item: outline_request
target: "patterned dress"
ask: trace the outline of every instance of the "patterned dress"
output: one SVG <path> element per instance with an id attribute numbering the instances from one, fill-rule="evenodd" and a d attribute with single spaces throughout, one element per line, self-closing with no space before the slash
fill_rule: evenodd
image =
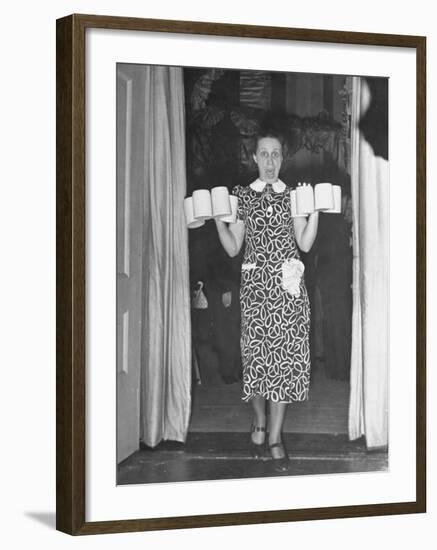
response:
<path id="1" fill-rule="evenodd" d="M 241 309 L 241 347 L 243 367 L 243 401 L 247 401 L 258 394 L 274 402 L 291 402 L 307 400 L 308 396 L 310 373 L 309 332 L 310 324 L 310 312 L 308 296 L 303 277 L 297 280 L 297 292 L 291 293 L 283 286 L 283 263 L 290 259 L 299 265 L 299 252 L 295 238 L 293 220 L 291 216 L 290 187 L 286 186 L 283 192 L 275 192 L 268 183 L 262 191 L 257 191 L 250 187 L 235 186 L 232 193 L 239 197 L 237 218 L 245 222 L 245 250 L 242 268 L 240 293 Z"/>

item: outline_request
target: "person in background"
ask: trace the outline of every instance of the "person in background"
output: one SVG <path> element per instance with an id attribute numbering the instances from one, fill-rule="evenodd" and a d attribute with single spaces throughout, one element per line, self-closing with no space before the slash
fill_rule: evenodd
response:
<path id="1" fill-rule="evenodd" d="M 222 257 L 225 253 L 220 249 L 211 258 L 209 262 L 209 274 L 206 283 L 211 310 L 212 324 L 212 345 L 218 356 L 220 376 L 227 385 L 238 382 L 241 378 L 240 325 L 240 315 L 239 292 L 240 281 L 239 272 L 241 261 L 237 258 Z"/>

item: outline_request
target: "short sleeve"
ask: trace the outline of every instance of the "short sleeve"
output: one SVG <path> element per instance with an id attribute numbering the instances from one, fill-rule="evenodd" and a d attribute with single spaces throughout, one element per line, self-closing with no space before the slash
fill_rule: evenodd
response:
<path id="1" fill-rule="evenodd" d="M 240 185 L 236 185 L 232 190 L 232 195 L 234 195 L 238 197 L 237 218 L 237 220 L 244 221 L 245 221 L 245 215 L 244 206 L 242 198 L 242 188 Z"/>

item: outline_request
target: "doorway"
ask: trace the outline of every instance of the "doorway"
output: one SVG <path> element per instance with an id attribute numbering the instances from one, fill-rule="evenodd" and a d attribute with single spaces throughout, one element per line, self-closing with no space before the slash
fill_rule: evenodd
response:
<path id="1" fill-rule="evenodd" d="M 344 132 L 346 106 L 343 92 L 347 78 L 340 76 L 194 68 L 184 70 L 186 110 L 187 174 L 187 192 L 190 196 L 194 190 L 224 185 L 231 191 L 235 184 L 248 185 L 256 176 L 255 167 L 251 162 L 251 149 L 256 128 L 261 124 L 274 128 L 286 137 L 287 148 L 281 178 L 288 183 L 334 181 L 343 187 L 343 213 L 339 216 L 320 215 L 318 236 L 310 253 L 301 255 L 305 266 L 305 279 L 311 301 L 311 374 L 310 397 L 307 402 L 292 404 L 289 408 L 284 426 L 285 432 L 346 434 L 348 430 L 349 382 L 352 305 L 352 260 L 351 237 L 352 221 L 349 215 L 350 181 L 347 163 L 347 139 Z M 203 227 L 189 231 L 191 295 L 201 295 L 200 306 L 192 305 L 193 359 L 193 384 L 190 432 L 248 432 L 252 418 L 251 407 L 241 401 L 241 360 L 239 356 L 239 276 L 243 251 L 237 258 L 229 259 L 219 244 L 213 222 L 207 222 Z"/>

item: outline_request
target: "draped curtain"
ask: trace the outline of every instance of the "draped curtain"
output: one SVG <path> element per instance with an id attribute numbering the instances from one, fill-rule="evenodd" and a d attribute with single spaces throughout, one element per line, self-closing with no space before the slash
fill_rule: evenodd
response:
<path id="1" fill-rule="evenodd" d="M 349 438 L 354 439 L 365 435 L 368 449 L 388 445 L 388 298 L 389 228 L 388 161 L 374 155 L 373 150 L 360 131 L 358 125 L 360 119 L 368 107 L 371 99 L 369 89 L 364 79 L 353 77 L 351 136 L 352 159 L 351 174 L 353 217 L 353 305 L 352 328 L 351 381 L 349 419 Z"/>
<path id="2" fill-rule="evenodd" d="M 191 341 L 188 251 L 188 238 L 183 216 L 183 200 L 186 194 L 184 90 L 182 69 L 174 67 L 146 66 L 145 71 L 145 140 L 144 163 L 144 234 L 143 267 L 143 320 L 140 419 L 140 436 L 146 445 L 153 447 L 163 440 L 185 441 L 188 428 L 191 402 Z"/>

